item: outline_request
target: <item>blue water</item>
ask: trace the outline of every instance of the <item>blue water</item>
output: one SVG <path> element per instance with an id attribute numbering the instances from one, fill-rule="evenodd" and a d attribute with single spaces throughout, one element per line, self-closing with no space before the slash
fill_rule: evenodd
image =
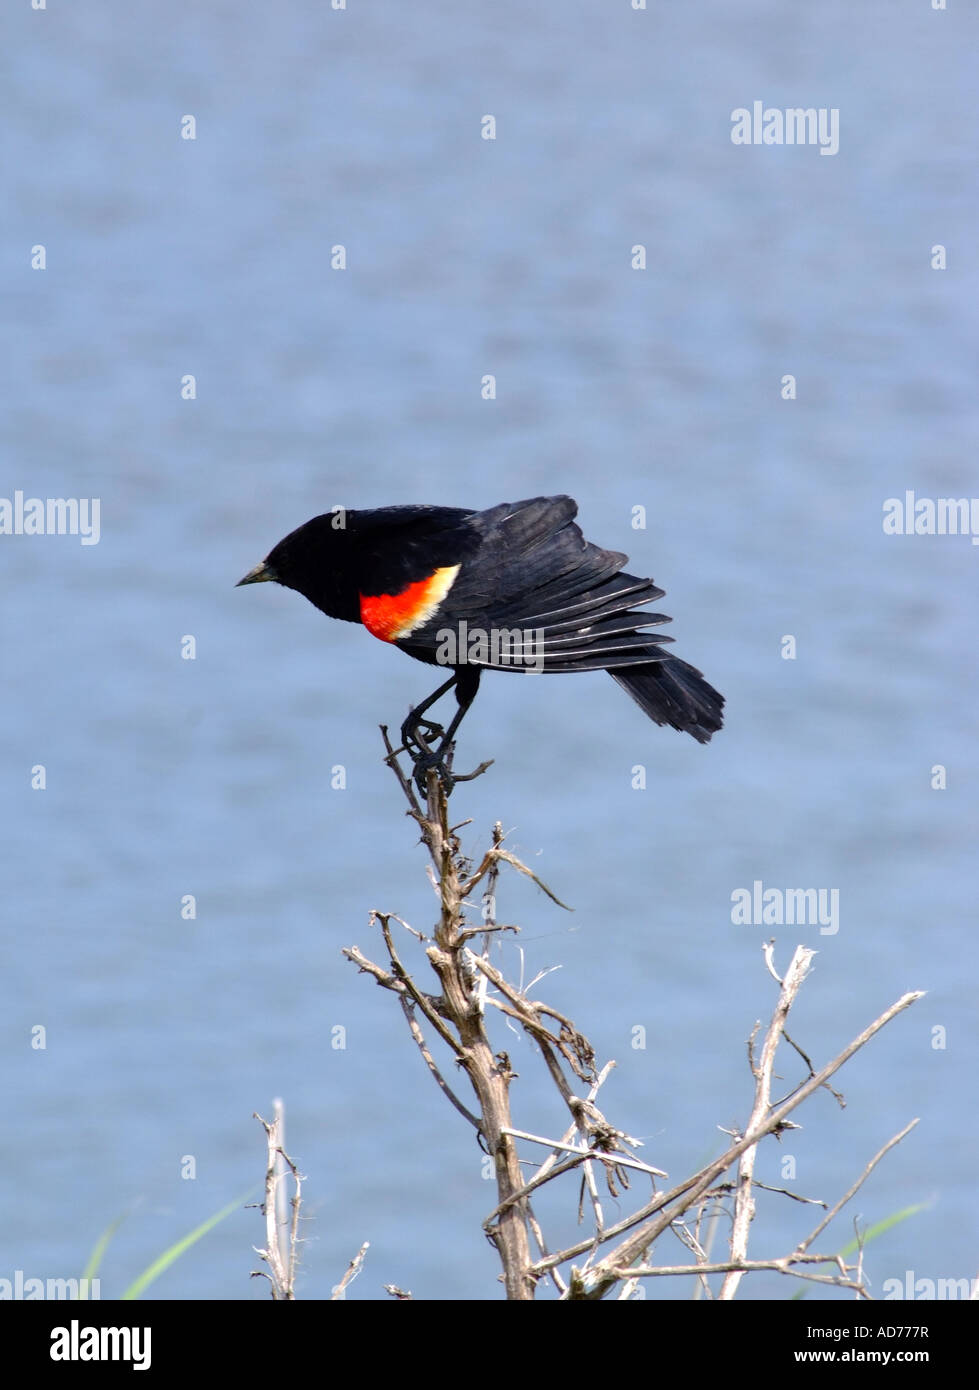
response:
<path id="1" fill-rule="evenodd" d="M 758 1162 L 762 1180 L 834 1202 L 883 1143 L 915 1115 L 922 1123 L 870 1178 L 851 1210 L 868 1225 L 916 1202 L 929 1207 L 871 1244 L 865 1265 L 878 1295 L 886 1278 L 976 1276 L 976 550 L 965 536 L 885 536 L 881 504 L 891 496 L 972 496 L 977 481 L 976 12 L 882 3 L 656 5 L 549 3 L 226 6 L 105 0 L 6 14 L 3 495 L 101 498 L 101 538 L 3 536 L 3 1074 L 6 1115 L 3 1276 L 74 1276 L 106 1225 L 123 1216 L 102 1266 L 102 1295 L 115 1296 L 162 1249 L 233 1198 L 258 1199 L 264 1140 L 252 1115 L 285 1098 L 288 1146 L 307 1176 L 301 1297 L 326 1297 L 364 1239 L 372 1250 L 350 1297 L 374 1300 L 393 1282 L 426 1299 L 500 1297 L 480 1221 L 495 1203 L 473 1138 L 427 1077 L 394 1000 L 341 959 L 344 944 L 379 953 L 371 907 L 429 928 L 435 903 L 376 730 L 432 689 L 432 673 L 280 589 L 231 587 L 284 533 L 329 506 L 427 502 L 479 507 L 540 493 L 571 492 L 586 533 L 665 587 L 677 648 L 728 696 L 727 728 L 708 748 L 651 725 L 604 675 L 541 682 L 489 677 L 464 727 L 459 761 L 497 763 L 452 801 L 474 854 L 500 819 L 516 851 L 576 910 L 568 916 L 522 879 L 502 879 L 500 917 L 522 923 L 525 978 L 559 965 L 538 987 L 617 1062 L 603 1106 L 674 1179 L 712 1156 L 751 1107 L 744 1038 L 775 1001 L 759 946 L 774 933 L 781 966 L 798 940 L 819 950 L 790 1032 L 819 1064 L 908 988 L 929 992 L 838 1077 L 846 1110 L 822 1093 Z M 167 1299 L 260 1298 L 257 1211 L 227 1218 L 153 1287 Z M 840 149 L 732 145 L 730 112 L 754 102 L 839 109 Z M 839 890 L 840 930 L 731 925 L 731 892 L 763 884 Z M 517 1067 L 516 1122 L 533 1130 L 564 1128 L 530 1048 L 501 1033 Z M 813 1223 L 813 1209 L 760 1193 L 751 1254 L 781 1254 Z M 742 1297 L 787 1298 L 794 1286 L 774 1275 L 744 1282 Z M 574 1237 L 570 1188 L 551 1238 Z M 820 1243 L 835 1250 L 853 1236 L 848 1215 Z M 657 1281 L 649 1297 L 688 1297 L 688 1288 Z M 678 1241 L 663 1239 L 657 1259 L 686 1258 Z"/>

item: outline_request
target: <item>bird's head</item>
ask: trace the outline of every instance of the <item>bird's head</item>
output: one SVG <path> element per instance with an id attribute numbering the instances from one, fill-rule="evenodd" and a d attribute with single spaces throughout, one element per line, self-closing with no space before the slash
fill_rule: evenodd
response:
<path id="1" fill-rule="evenodd" d="M 265 558 L 238 581 L 236 587 L 263 582 L 274 582 L 299 592 L 317 607 L 331 616 L 357 619 L 359 615 L 356 578 L 351 568 L 346 528 L 337 525 L 336 513 L 327 513 L 309 520 L 277 543 Z"/>

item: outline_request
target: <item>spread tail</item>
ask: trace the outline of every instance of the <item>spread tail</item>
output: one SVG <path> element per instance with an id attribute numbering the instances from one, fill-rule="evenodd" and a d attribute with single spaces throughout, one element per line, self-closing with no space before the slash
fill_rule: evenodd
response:
<path id="1" fill-rule="evenodd" d="M 721 729 L 724 697 L 707 682 L 697 669 L 675 656 L 654 663 L 610 670 L 609 674 L 625 689 L 651 719 L 660 725 L 669 725 L 680 731 L 687 732 L 699 742 L 708 743 L 713 733 Z"/>

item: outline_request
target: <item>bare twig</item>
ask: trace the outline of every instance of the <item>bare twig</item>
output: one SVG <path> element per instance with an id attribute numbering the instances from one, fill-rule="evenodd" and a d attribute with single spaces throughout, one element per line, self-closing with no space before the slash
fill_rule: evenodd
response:
<path id="1" fill-rule="evenodd" d="M 358 1252 L 351 1261 L 341 1280 L 332 1290 L 331 1301 L 344 1301 L 347 1287 L 361 1272 L 366 1255 L 370 1243 L 365 1241 Z"/>
<path id="2" fill-rule="evenodd" d="M 753 1068 L 756 1080 L 755 1099 L 748 1125 L 748 1131 L 759 1131 L 770 1110 L 771 1087 L 776 1051 L 790 1009 L 807 975 L 815 952 L 799 945 L 793 956 L 781 985 L 780 995 L 769 1027 L 766 1033 L 758 1066 Z M 742 1276 L 741 1266 L 747 1257 L 748 1233 L 755 1210 L 752 1187 L 757 1147 L 756 1143 L 748 1146 L 740 1156 L 735 1201 L 735 1220 L 730 1242 L 731 1269 L 724 1281 L 719 1296 L 720 1301 L 733 1300 Z"/>
<path id="3" fill-rule="evenodd" d="M 888 1141 L 868 1163 L 859 1177 L 848 1190 L 828 1212 L 823 1219 L 805 1239 L 797 1246 L 798 1252 L 803 1253 L 826 1228 L 856 1193 L 885 1155 L 911 1132 L 920 1121 L 916 1117 L 902 1130 Z"/>
<path id="4" fill-rule="evenodd" d="M 256 1251 L 269 1266 L 269 1271 L 254 1271 L 252 1277 L 264 1277 L 269 1280 L 274 1300 L 294 1301 L 296 1269 L 299 1243 L 298 1226 L 301 1203 L 301 1187 L 303 1179 L 295 1164 L 280 1144 L 281 1111 L 270 1124 L 255 1112 L 253 1117 L 259 1120 L 265 1130 L 267 1143 L 267 1162 L 264 1200 L 262 1207 L 266 1223 L 266 1248 Z M 281 1227 L 277 1217 L 279 1183 L 285 1181 L 283 1162 L 291 1175 L 296 1188 L 290 1200 L 292 1218 L 288 1233 L 288 1250 L 283 1253 L 280 1236 Z"/>

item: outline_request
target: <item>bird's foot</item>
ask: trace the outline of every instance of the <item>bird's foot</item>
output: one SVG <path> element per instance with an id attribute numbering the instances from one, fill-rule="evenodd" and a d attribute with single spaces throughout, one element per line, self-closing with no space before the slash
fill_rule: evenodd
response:
<path id="1" fill-rule="evenodd" d="M 442 726 L 422 717 L 415 716 L 412 711 L 401 726 L 401 743 L 412 759 L 426 756 L 432 751 L 430 746 L 433 741 L 443 739 L 445 734 Z"/>
<path id="2" fill-rule="evenodd" d="M 401 751 L 406 752 L 413 765 L 413 780 L 423 796 L 428 795 L 428 773 L 434 770 L 447 797 L 458 782 L 470 781 L 482 774 L 491 764 L 492 760 L 483 763 L 469 774 L 455 774 L 452 769 L 455 742 L 452 736 L 458 720 L 458 715 L 446 734 L 442 726 L 425 718 L 412 710 L 401 727 Z"/>
<path id="3" fill-rule="evenodd" d="M 485 761 L 470 773 L 463 774 L 453 773 L 452 766 L 455 744 L 451 744 L 416 754 L 408 750 L 413 763 L 413 774 L 416 785 L 424 797 L 428 795 L 428 774 L 431 769 L 435 771 L 446 796 L 450 795 L 456 784 L 473 780 L 487 770 L 492 763 L 492 759 Z"/>
<path id="4" fill-rule="evenodd" d="M 401 737 L 402 747 L 412 761 L 414 781 L 422 795 L 427 795 L 428 784 L 427 775 L 430 770 L 435 770 L 448 795 L 454 785 L 454 780 L 451 774 L 451 764 L 454 745 L 446 742 L 443 727 L 411 711 L 401 727 Z"/>
<path id="5" fill-rule="evenodd" d="M 440 748 L 415 754 L 408 750 L 413 762 L 413 774 L 416 785 L 424 797 L 428 795 L 428 772 L 434 770 L 447 796 L 451 793 L 457 780 L 451 773 L 452 755 L 454 744 L 447 749 Z"/>

